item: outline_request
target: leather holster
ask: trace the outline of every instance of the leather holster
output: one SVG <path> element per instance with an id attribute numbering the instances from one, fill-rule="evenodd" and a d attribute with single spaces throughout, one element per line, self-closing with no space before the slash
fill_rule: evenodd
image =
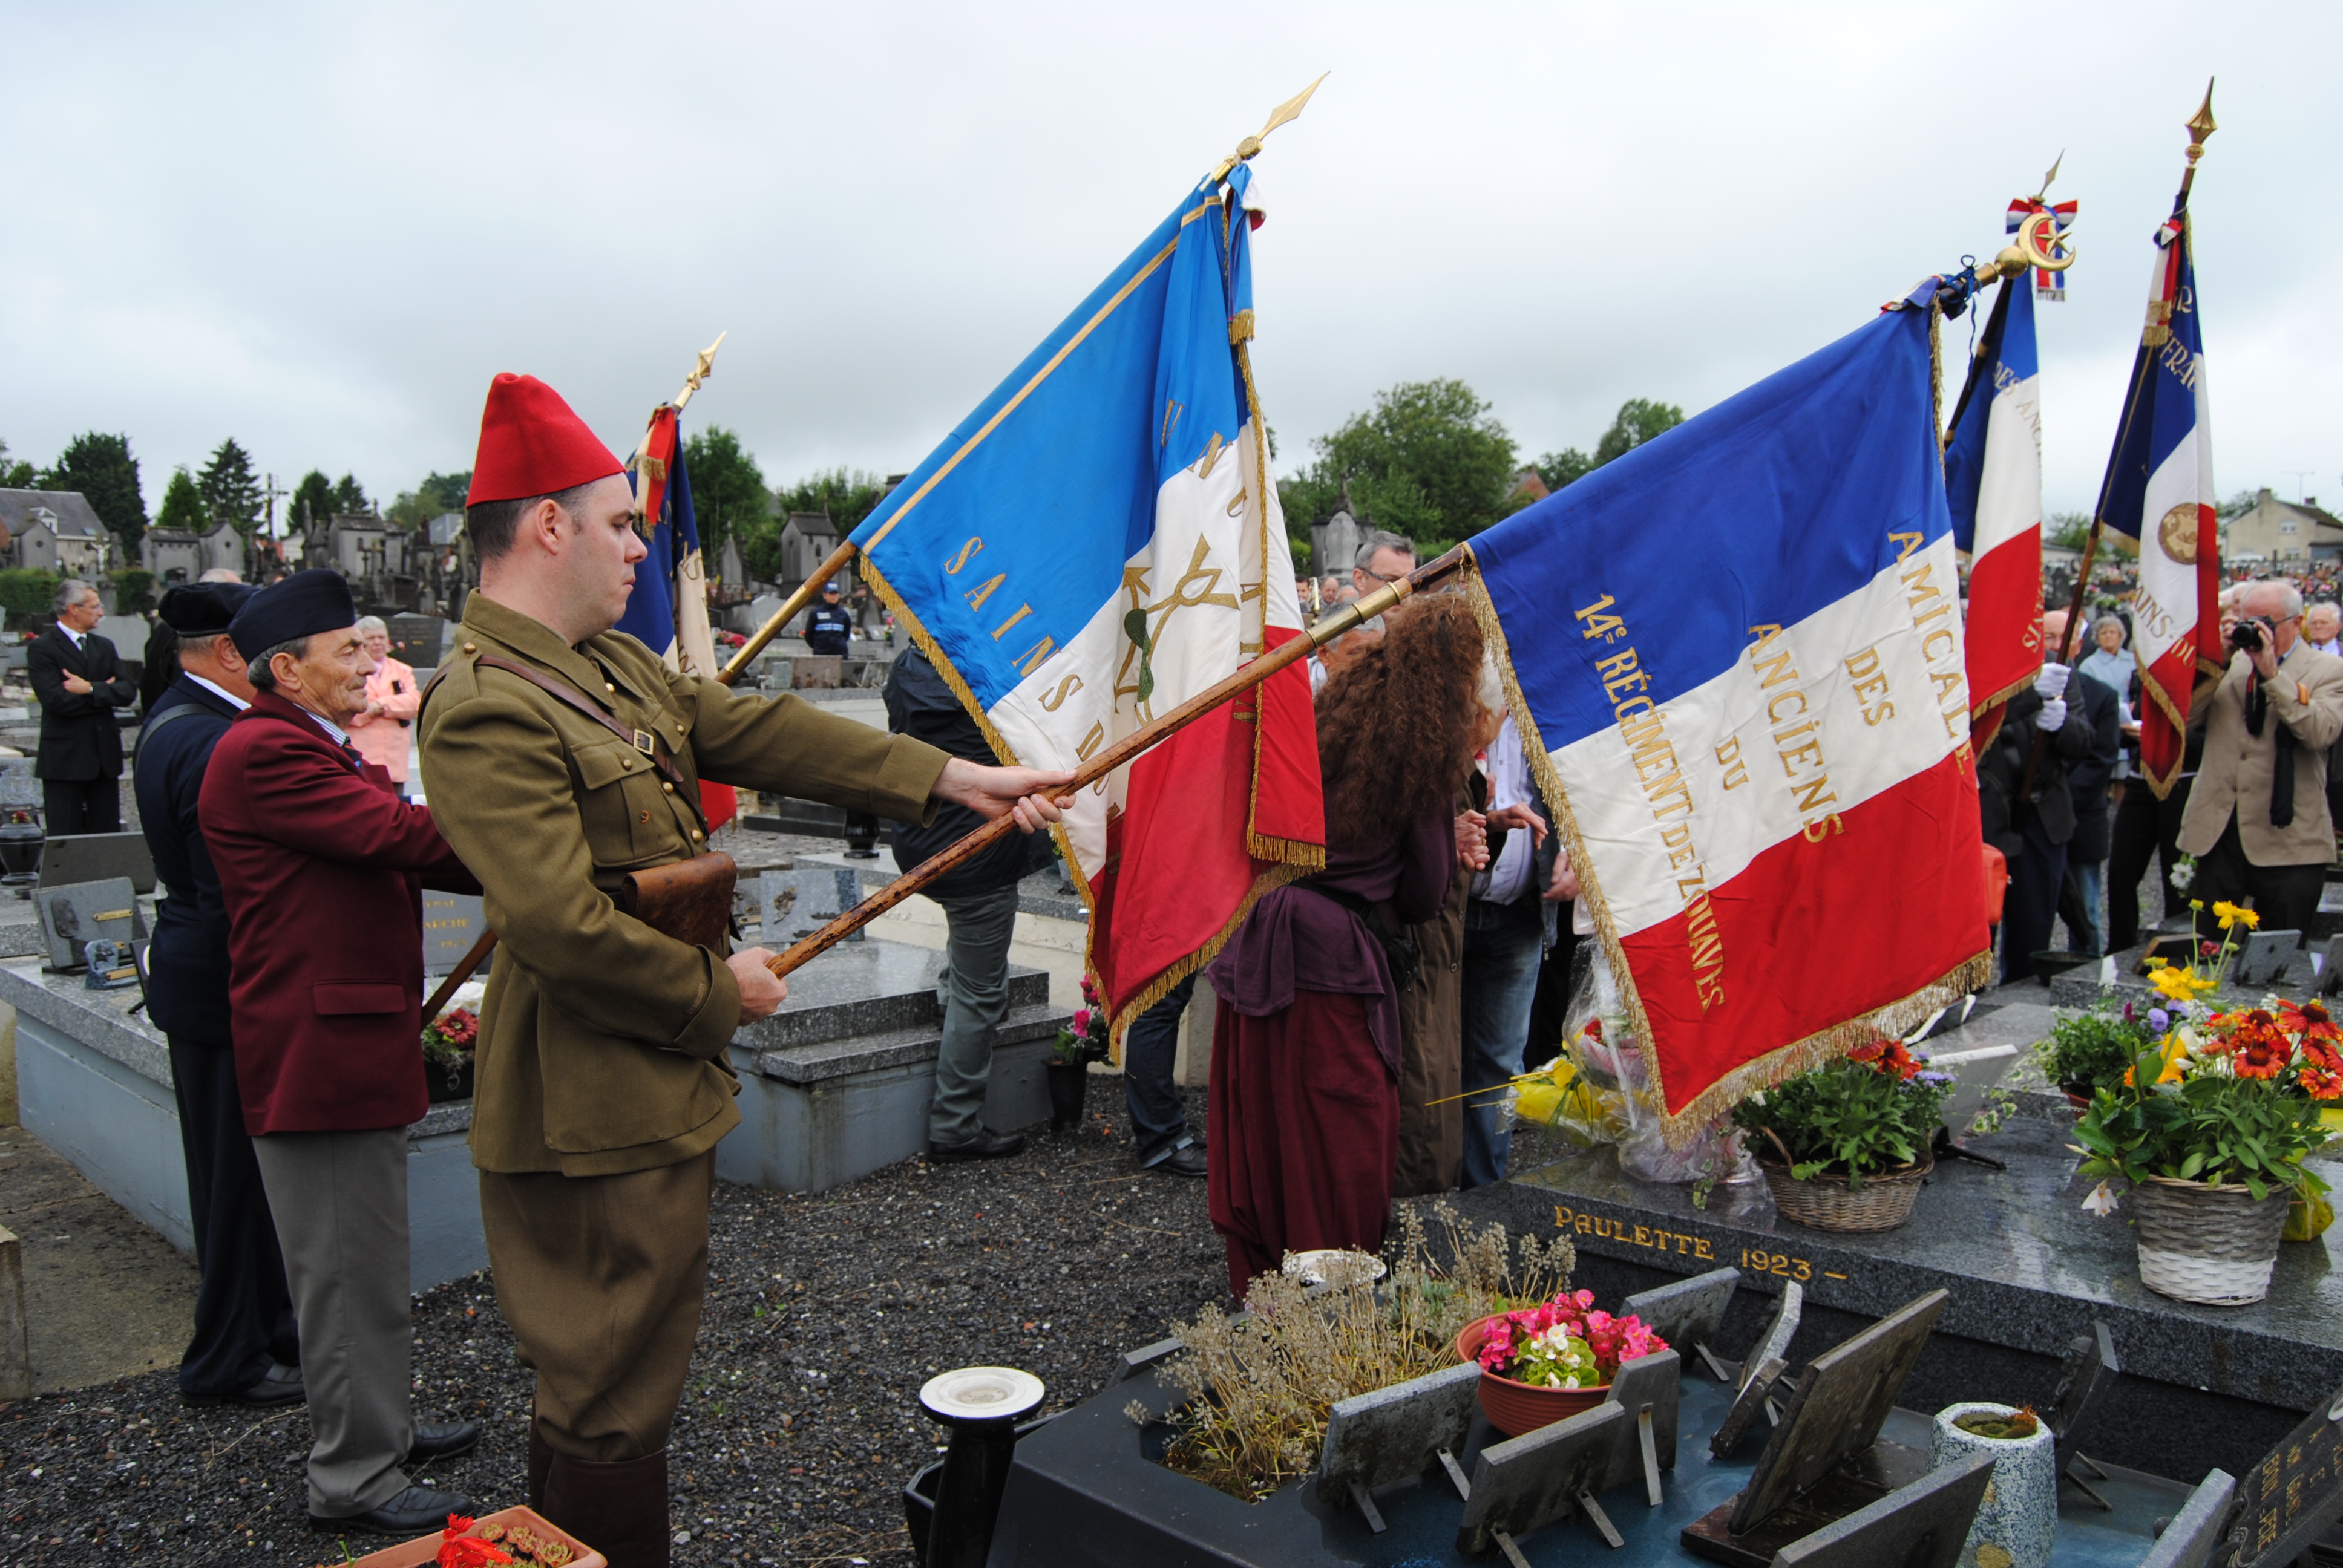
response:
<path id="1" fill-rule="evenodd" d="M 623 880 L 618 902 L 622 911 L 667 936 L 689 945 L 710 949 L 720 955 L 728 950 L 738 869 L 731 856 L 712 850 L 686 860 L 629 873 Z"/>

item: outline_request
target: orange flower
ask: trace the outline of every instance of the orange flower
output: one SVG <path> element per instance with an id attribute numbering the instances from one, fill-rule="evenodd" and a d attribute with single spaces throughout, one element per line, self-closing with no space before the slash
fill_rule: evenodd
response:
<path id="1" fill-rule="evenodd" d="M 2321 1067 L 2307 1065 L 2298 1071 L 2298 1080 L 2311 1099 L 2323 1101 L 2343 1097 L 2343 1075 Z"/>
<path id="2" fill-rule="evenodd" d="M 2292 1043 L 2273 1023 L 2247 1023 L 2237 1030 L 2232 1041 L 2235 1050 L 2232 1069 L 2239 1078 L 2273 1079 L 2289 1064 L 2293 1054 Z"/>
<path id="3" fill-rule="evenodd" d="M 2279 1020 L 2288 1031 L 2297 1035 L 2308 1045 L 2311 1040 L 2343 1043 L 2343 1027 L 2337 1024 L 2322 1003 L 2313 1001 L 2298 1005 L 2281 1000 Z"/>

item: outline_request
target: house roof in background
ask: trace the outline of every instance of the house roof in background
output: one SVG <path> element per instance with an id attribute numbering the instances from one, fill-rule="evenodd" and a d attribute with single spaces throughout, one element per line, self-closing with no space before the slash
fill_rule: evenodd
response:
<path id="1" fill-rule="evenodd" d="M 35 518 L 37 511 L 44 510 L 51 516 L 46 520 L 60 538 L 92 538 L 103 534 L 103 525 L 81 493 L 0 488 L 0 523 L 5 523 L 12 538 L 22 535 Z"/>

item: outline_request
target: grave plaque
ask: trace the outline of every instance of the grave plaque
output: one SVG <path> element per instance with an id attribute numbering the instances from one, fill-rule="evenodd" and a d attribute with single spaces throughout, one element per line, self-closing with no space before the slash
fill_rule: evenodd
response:
<path id="1" fill-rule="evenodd" d="M 1990 1452 L 1977 1452 L 1949 1463 L 1824 1528 L 1783 1547 L 1772 1559 L 1772 1568 L 1955 1568 L 1994 1471 L 1995 1458 Z"/>
<path id="2" fill-rule="evenodd" d="M 2138 1568 L 2206 1568 L 2232 1511 L 2237 1483 L 2225 1472 L 2215 1467 L 2195 1489 L 2178 1514 L 2165 1524 L 2149 1553 L 2141 1561 Z"/>
<path id="3" fill-rule="evenodd" d="M 87 944 L 102 940 L 126 944 L 147 935 L 129 879 L 116 879 L 38 890 L 32 895 L 48 954 L 47 969 L 54 972 L 79 972 L 85 967 Z"/>
<path id="4" fill-rule="evenodd" d="M 1739 1270 L 1728 1267 L 1630 1296 L 1622 1303 L 1621 1315 L 1634 1315 L 1668 1344 L 1688 1358 L 1695 1346 L 1714 1343 L 1739 1280 Z"/>
<path id="5" fill-rule="evenodd" d="M 391 657 L 413 668 L 430 668 L 439 664 L 446 622 L 441 617 L 413 614 L 399 614 L 388 618 L 387 624 Z"/>
<path id="6" fill-rule="evenodd" d="M 1382 1525 L 1368 1495 L 1378 1488 L 1417 1476 L 1437 1462 L 1442 1450 L 1462 1451 L 1476 1409 L 1481 1370 L 1477 1362 L 1467 1362 L 1340 1402 L 1332 1406 L 1322 1449 L 1319 1494 L 1328 1502 L 1356 1503 L 1379 1533 Z"/>
<path id="7" fill-rule="evenodd" d="M 1949 1297 L 1942 1289 L 1929 1292 L 1813 1361 L 1790 1394 L 1782 1422 L 1774 1429 L 1744 1492 L 1684 1529 L 1680 1542 L 1691 1553 L 1739 1568 L 1765 1568 L 1779 1549 L 1854 1513 L 1928 1473 L 1928 1453 L 1878 1439 L 1884 1422 Z"/>
<path id="8" fill-rule="evenodd" d="M 102 834 L 52 836 L 46 839 L 40 871 L 39 887 L 51 888 L 123 878 L 129 879 L 137 893 L 153 893 L 156 881 L 152 854 L 141 831 Z"/>
<path id="9" fill-rule="evenodd" d="M 2248 930 L 2234 961 L 2237 982 L 2248 989 L 2270 985 L 2282 972 L 2291 956 L 2301 942 L 2302 933 L 2297 930 Z"/>
<path id="10" fill-rule="evenodd" d="M 1607 1402 L 1529 1433 L 1483 1449 L 1472 1480 L 1456 1543 L 1459 1552 L 1478 1554 L 1497 1543 L 1499 1535 L 1517 1537 L 1581 1511 L 1601 1483 L 1612 1452 L 1623 1435 L 1632 1437 L 1633 1422 L 1624 1406 Z"/>
<path id="11" fill-rule="evenodd" d="M 2107 1476 L 2078 1452 L 2079 1435 L 2087 1419 L 2118 1375 L 2118 1365 L 2110 1331 L 2104 1322 L 2093 1322 L 2094 1332 L 2072 1340 L 2045 1420 L 2055 1436 L 2056 1475 L 2071 1482 L 2103 1510 L 2112 1511 L 2112 1505 L 2073 1469 L 2079 1463 L 2097 1472 L 2098 1480 Z"/>
<path id="12" fill-rule="evenodd" d="M 1779 1376 L 1802 1318 L 1803 1289 L 1795 1282 L 1785 1282 L 1774 1317 L 1747 1358 L 1732 1372 L 1738 1390 L 1737 1401 L 1711 1438 L 1711 1452 L 1721 1458 L 1731 1453 L 1774 1393 L 1774 1380 Z M 1725 1364 L 1703 1352 L 1704 1359 L 1723 1377 Z"/>
<path id="13" fill-rule="evenodd" d="M 483 901 L 480 896 L 426 890 L 422 895 L 424 973 L 431 977 L 445 976 L 453 970 L 478 938 L 485 926 Z"/>
<path id="14" fill-rule="evenodd" d="M 768 870 L 759 874 L 758 908 L 762 945 L 779 948 L 811 933 L 860 900 L 860 873 L 851 868 L 815 865 L 787 870 Z M 859 930 L 844 939 L 849 941 L 863 940 L 864 933 Z"/>
<path id="15" fill-rule="evenodd" d="M 2237 1482 L 2237 1511 L 2227 1534 L 2236 1568 L 2280 1568 L 2292 1563 L 2343 1514 L 2343 1389 L 2338 1389 L 2318 1405 L 2257 1465 Z"/>
<path id="16" fill-rule="evenodd" d="M 1661 1472 L 1674 1469 L 1678 1437 L 1678 1420 L 1683 1360 L 1674 1349 L 1624 1362 L 1615 1374 L 1606 1402 L 1621 1406 L 1630 1418 L 1614 1448 L 1597 1493 L 1643 1480 L 1651 1507 L 1661 1503 Z"/>
<path id="17" fill-rule="evenodd" d="M 2328 939 L 2324 950 L 2323 958 L 2315 989 L 2316 994 L 2322 997 L 2332 997 L 2343 991 L 2343 934 Z M 6 804 L 5 797 L 0 797 L 0 805 Z M 2330 894 L 2341 890 L 2330 888 Z"/>

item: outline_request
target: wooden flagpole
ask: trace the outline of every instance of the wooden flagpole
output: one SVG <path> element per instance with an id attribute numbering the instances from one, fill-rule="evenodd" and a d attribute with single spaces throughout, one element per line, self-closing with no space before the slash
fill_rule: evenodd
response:
<path id="1" fill-rule="evenodd" d="M 1064 789 L 1069 793 L 1098 781 L 1190 724 L 1339 637 L 1393 608 L 1415 591 L 1453 575 L 1463 563 L 1465 553 L 1461 546 L 1354 602 L 1113 744 L 1104 748 L 1080 767 Z M 1005 814 L 983 825 L 776 956 L 766 966 L 777 976 L 785 976 L 979 853 L 1015 828 L 1013 818 Z"/>

